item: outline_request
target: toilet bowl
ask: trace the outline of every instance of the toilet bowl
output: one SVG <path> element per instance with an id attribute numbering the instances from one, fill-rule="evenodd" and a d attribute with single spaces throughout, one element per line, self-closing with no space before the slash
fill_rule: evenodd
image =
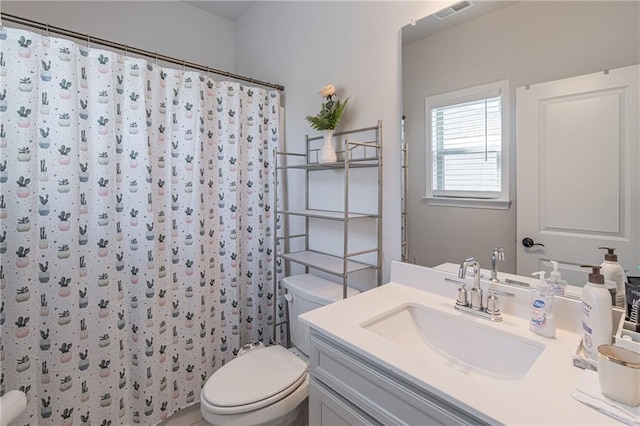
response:
<path id="1" fill-rule="evenodd" d="M 213 425 L 276 425 L 287 424 L 288 417 L 294 418 L 298 408 L 308 395 L 308 367 L 306 363 L 283 347 L 278 345 L 252 349 L 231 361 L 217 371 L 206 383 L 201 392 L 201 410 L 204 420 Z"/>
<path id="2" fill-rule="evenodd" d="M 306 424 L 302 417 L 306 414 L 306 401 L 308 394 L 308 327 L 297 319 L 300 314 L 342 299 L 343 286 L 308 274 L 285 277 L 282 282 L 288 292 L 286 296 L 289 310 L 292 348 L 288 349 L 277 345 L 267 347 L 260 345 L 244 351 L 237 357 L 220 368 L 207 380 L 201 392 L 201 411 L 203 418 L 208 424 L 224 426 L 270 426 Z M 354 289 L 348 289 L 348 296 L 360 293 Z"/>

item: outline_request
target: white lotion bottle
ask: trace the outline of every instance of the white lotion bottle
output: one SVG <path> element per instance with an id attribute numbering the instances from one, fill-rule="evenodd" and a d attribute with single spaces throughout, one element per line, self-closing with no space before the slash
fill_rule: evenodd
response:
<path id="1" fill-rule="evenodd" d="M 547 283 L 549 284 L 549 292 L 554 295 L 564 296 L 566 291 L 567 281 L 561 279 L 561 274 L 558 269 L 559 263 L 556 261 L 551 260 L 550 262 L 554 268 L 550 273 L 550 278 L 547 279 Z"/>
<path id="2" fill-rule="evenodd" d="M 625 285 L 626 279 L 623 266 L 618 263 L 618 257 L 615 253 L 615 248 L 603 247 L 599 247 L 599 249 L 605 249 L 607 252 L 604 257 L 604 261 L 601 265 L 602 274 L 606 280 L 609 280 L 615 282 L 616 289 L 615 306 L 626 307 L 625 302 Z"/>
<path id="3" fill-rule="evenodd" d="M 590 359 L 597 360 L 598 346 L 612 343 L 613 324 L 611 296 L 604 284 L 604 276 L 600 274 L 600 266 L 582 266 L 586 268 L 592 268 L 592 271 L 589 275 L 587 284 L 582 288 L 582 302 L 583 306 L 582 313 L 582 340 L 584 353 Z"/>
<path id="4" fill-rule="evenodd" d="M 553 307 L 554 296 L 550 291 L 549 285 L 545 279 L 545 271 L 539 271 L 531 274 L 539 277 L 539 282 L 535 289 L 531 289 L 531 315 L 529 325 L 529 329 L 535 333 L 549 338 L 554 337 L 556 333 L 556 328 Z"/>

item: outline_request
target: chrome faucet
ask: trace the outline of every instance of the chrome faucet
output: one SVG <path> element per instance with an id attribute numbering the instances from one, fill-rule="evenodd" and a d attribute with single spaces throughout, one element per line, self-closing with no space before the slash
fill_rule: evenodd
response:
<path id="1" fill-rule="evenodd" d="M 504 261 L 504 250 L 501 246 L 493 249 L 491 260 L 492 262 L 491 276 L 490 281 L 495 282 L 501 282 L 497 277 L 498 270 L 497 269 L 497 261 Z"/>
<path id="2" fill-rule="evenodd" d="M 473 269 L 473 275 L 474 285 L 471 291 L 471 300 L 470 307 L 475 310 L 480 311 L 483 309 L 482 302 L 482 290 L 480 286 L 480 265 L 478 261 L 474 258 L 468 258 L 461 263 L 459 270 L 458 277 L 462 279 L 466 277 L 467 268 L 472 265 Z"/>
<path id="3" fill-rule="evenodd" d="M 458 278 L 462 279 L 466 279 L 467 270 L 470 265 L 473 269 L 473 287 L 471 291 L 470 303 L 467 298 L 466 282 L 445 277 L 444 281 L 462 285 L 458 290 L 457 298 L 454 307 L 457 310 L 493 321 L 502 321 L 501 313 L 496 295 L 497 294 L 514 298 L 515 294 L 495 289 L 489 288 L 489 295 L 487 298 L 487 305 L 483 307 L 483 292 L 480 285 L 480 263 L 474 258 L 468 258 L 461 263 L 458 274 Z"/>

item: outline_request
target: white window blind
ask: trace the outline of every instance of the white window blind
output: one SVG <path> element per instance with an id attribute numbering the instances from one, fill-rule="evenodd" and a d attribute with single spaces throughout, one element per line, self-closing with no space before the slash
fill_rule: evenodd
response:
<path id="1" fill-rule="evenodd" d="M 428 177 L 428 197 L 435 199 L 507 200 L 508 194 L 507 171 L 505 146 L 506 116 L 508 109 L 506 93 L 508 82 L 503 81 L 433 96 L 426 99 L 428 130 L 428 157 L 430 169 Z"/>
<path id="2" fill-rule="evenodd" d="M 500 93 L 496 96 L 494 91 L 492 96 L 431 108 L 431 159 L 432 173 L 431 186 L 433 197 L 500 198 L 502 187 L 502 106 Z"/>

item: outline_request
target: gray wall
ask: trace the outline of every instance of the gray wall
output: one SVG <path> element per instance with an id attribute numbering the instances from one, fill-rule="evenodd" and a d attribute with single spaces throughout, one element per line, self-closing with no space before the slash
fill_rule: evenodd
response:
<path id="1" fill-rule="evenodd" d="M 506 251 L 506 262 L 499 266 L 502 271 L 516 272 L 516 235 L 515 88 L 526 85 L 631 65 L 640 62 L 640 2 L 591 2 L 585 1 L 551 2 L 523 1 L 466 23 L 403 46 L 402 60 L 403 98 L 403 111 L 406 117 L 405 130 L 410 153 L 409 160 L 408 230 L 409 251 L 418 264 L 432 266 L 448 261 L 457 262 L 471 256 L 476 256 L 484 267 L 489 266 L 492 247 L 503 246 Z M 420 199 L 425 195 L 425 113 L 424 100 L 427 96 L 503 79 L 510 79 L 511 111 L 510 166 L 512 206 L 508 211 L 429 206 Z M 572 166 L 567 164 L 567 174 Z"/>
<path id="2" fill-rule="evenodd" d="M 284 102 L 287 114 L 285 126 L 287 150 L 300 152 L 304 151 L 304 138 L 306 134 L 315 134 L 306 121 L 304 116 L 316 114 L 320 105 L 319 89 L 329 83 L 334 84 L 342 97 L 351 96 L 345 118 L 338 129 L 347 129 L 373 125 L 379 119 L 383 120 L 384 189 L 383 232 L 384 282 L 388 281 L 390 260 L 400 258 L 400 172 L 401 60 L 401 27 L 443 7 L 445 2 L 328 2 L 322 1 L 280 2 L 265 1 L 257 3 L 236 22 L 236 64 L 238 73 L 259 76 L 285 85 Z M 289 193 L 290 208 L 303 207 L 303 188 L 290 181 Z M 342 239 L 337 239 L 329 249 L 341 245 Z M 332 192 L 317 195 L 331 198 Z M 268 40 L 266 46 L 257 42 L 261 40 Z"/>
<path id="3" fill-rule="evenodd" d="M 184 3 L 176 1 L 5 1 L 1 2 L 2 12 L 41 22 L 116 42 L 132 46 L 227 71 L 235 71 L 235 28 L 234 23 Z M 5 22 L 6 26 L 17 27 L 17 25 Z"/>

